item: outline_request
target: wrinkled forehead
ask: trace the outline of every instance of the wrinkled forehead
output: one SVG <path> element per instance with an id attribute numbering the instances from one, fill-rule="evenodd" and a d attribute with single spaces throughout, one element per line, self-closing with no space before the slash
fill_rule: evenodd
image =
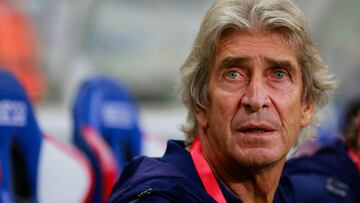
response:
<path id="1" fill-rule="evenodd" d="M 289 28 L 287 27 L 277 27 L 275 28 L 259 27 L 242 28 L 234 26 L 229 26 L 223 30 L 220 34 L 217 43 L 218 44 L 229 36 L 235 33 L 239 33 L 240 34 L 242 33 L 250 35 L 277 35 L 283 42 L 287 44 L 295 50 L 298 57 L 302 48 L 301 37 L 299 36 Z"/>
<path id="2" fill-rule="evenodd" d="M 233 30 L 225 30 L 220 37 L 216 45 L 215 53 L 214 53 L 211 65 L 216 65 L 215 62 L 224 55 L 232 55 L 232 51 L 242 48 L 239 46 L 248 46 L 249 51 L 243 51 L 244 56 L 250 56 L 252 51 L 256 53 L 266 52 L 265 49 L 271 49 L 274 51 L 270 55 L 274 55 L 274 59 L 278 58 L 281 59 L 281 57 L 285 51 L 285 59 L 289 59 L 295 66 L 300 65 L 299 48 L 298 44 L 293 42 L 288 36 L 281 33 L 263 29 L 237 30 L 231 29 Z M 280 56 L 277 52 L 282 52 Z"/>

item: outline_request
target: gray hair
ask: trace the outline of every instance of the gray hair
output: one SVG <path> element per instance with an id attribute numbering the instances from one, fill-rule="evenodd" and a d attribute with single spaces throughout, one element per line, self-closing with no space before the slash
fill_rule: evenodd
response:
<path id="1" fill-rule="evenodd" d="M 197 135 L 197 122 L 195 117 L 195 113 L 204 110 L 208 101 L 208 92 L 207 92 L 210 69 L 210 65 L 215 56 L 217 50 L 217 46 L 223 34 L 233 31 L 239 31 L 246 32 L 252 29 L 260 29 L 278 33 L 286 39 L 297 48 L 297 58 L 302 70 L 303 90 L 302 101 L 311 101 L 315 103 L 315 112 L 312 118 L 312 125 L 319 123 L 319 110 L 327 104 L 331 93 L 337 85 L 333 78 L 329 73 L 312 41 L 309 29 L 303 13 L 289 0 L 216 0 L 206 14 L 194 43 L 190 54 L 180 69 L 181 77 L 181 81 L 179 89 L 182 101 L 188 110 L 187 122 L 183 125 L 181 129 L 185 134 L 188 142 L 192 142 L 193 138 Z M 297 139 L 299 143 L 316 134 L 312 126 L 310 125 L 305 128 L 301 129 L 301 136 Z"/>

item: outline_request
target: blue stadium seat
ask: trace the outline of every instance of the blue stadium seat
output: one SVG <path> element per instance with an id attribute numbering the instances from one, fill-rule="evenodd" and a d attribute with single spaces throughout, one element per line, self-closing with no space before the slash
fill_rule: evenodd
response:
<path id="1" fill-rule="evenodd" d="M 90 165 L 85 158 L 76 149 L 59 142 L 49 136 L 45 136 L 40 129 L 36 121 L 31 104 L 23 88 L 18 82 L 10 73 L 0 70 L 0 167 L 1 171 L 0 198 L 0 202 L 14 202 L 18 203 L 27 202 L 35 203 L 40 202 L 71 202 L 75 203 L 84 202 L 89 202 L 94 184 Z M 67 188 L 74 187 L 72 195 L 68 193 Z M 60 184 L 59 180 L 67 180 L 68 182 L 64 184 Z M 78 176 L 79 180 L 72 180 L 73 176 Z M 58 174 L 56 178 L 51 174 Z M 77 183 L 80 179 L 84 183 Z M 51 189 L 54 193 L 50 194 Z"/>
<path id="2" fill-rule="evenodd" d="M 140 155 L 141 143 L 141 132 L 138 125 L 138 112 L 134 100 L 127 89 L 117 81 L 104 76 L 96 76 L 86 81 L 82 84 L 74 102 L 73 109 L 74 134 L 73 141 L 88 157 L 92 164 L 95 172 L 96 182 L 94 197 L 93 202 L 105 202 L 119 174 L 125 163 L 134 157 Z"/>

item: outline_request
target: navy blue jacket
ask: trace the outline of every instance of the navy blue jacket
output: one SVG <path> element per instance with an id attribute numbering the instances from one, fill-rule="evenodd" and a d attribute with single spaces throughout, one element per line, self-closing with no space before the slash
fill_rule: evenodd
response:
<path id="1" fill-rule="evenodd" d="M 322 148 L 314 155 L 310 157 L 307 156 L 292 160 L 285 164 L 285 172 L 289 177 L 293 185 L 296 197 L 300 203 L 316 202 L 321 203 L 360 203 L 360 174 L 352 160 L 347 156 L 347 148 L 340 141 L 336 141 Z"/>
<path id="2" fill-rule="evenodd" d="M 190 153 L 186 151 L 183 142 L 169 141 L 165 155 L 161 158 L 155 158 L 141 157 L 134 160 L 127 164 L 114 188 L 108 203 L 138 202 L 158 202 L 162 203 L 169 202 L 187 202 L 185 203 L 198 202 L 215 203 L 214 199 L 208 195 L 203 186 L 194 166 Z M 289 181 L 285 178 L 281 180 L 280 185 L 275 195 L 274 202 L 294 202 L 294 195 Z M 227 202 L 242 202 L 231 193 L 220 183 L 219 184 Z"/>

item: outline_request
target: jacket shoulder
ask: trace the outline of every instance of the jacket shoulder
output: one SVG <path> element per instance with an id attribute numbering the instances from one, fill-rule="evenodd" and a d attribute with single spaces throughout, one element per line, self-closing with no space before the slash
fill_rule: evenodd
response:
<path id="1" fill-rule="evenodd" d="M 328 202 L 360 202 L 360 175 L 347 155 L 345 146 L 338 142 L 337 143 L 324 147 L 314 155 L 309 157 L 303 157 L 291 160 L 286 163 L 284 170 L 293 186 L 297 199 L 301 202 L 315 202 L 319 201 Z"/>
<path id="2" fill-rule="evenodd" d="M 199 190 L 199 186 L 195 184 L 185 175 L 175 167 L 156 158 L 141 157 L 132 161 L 126 165 L 120 178 L 116 184 L 109 199 L 108 203 L 135 202 L 210 202 L 208 201 L 204 201 L 201 199 L 208 199 L 208 197 L 203 197 L 195 191 Z"/>

